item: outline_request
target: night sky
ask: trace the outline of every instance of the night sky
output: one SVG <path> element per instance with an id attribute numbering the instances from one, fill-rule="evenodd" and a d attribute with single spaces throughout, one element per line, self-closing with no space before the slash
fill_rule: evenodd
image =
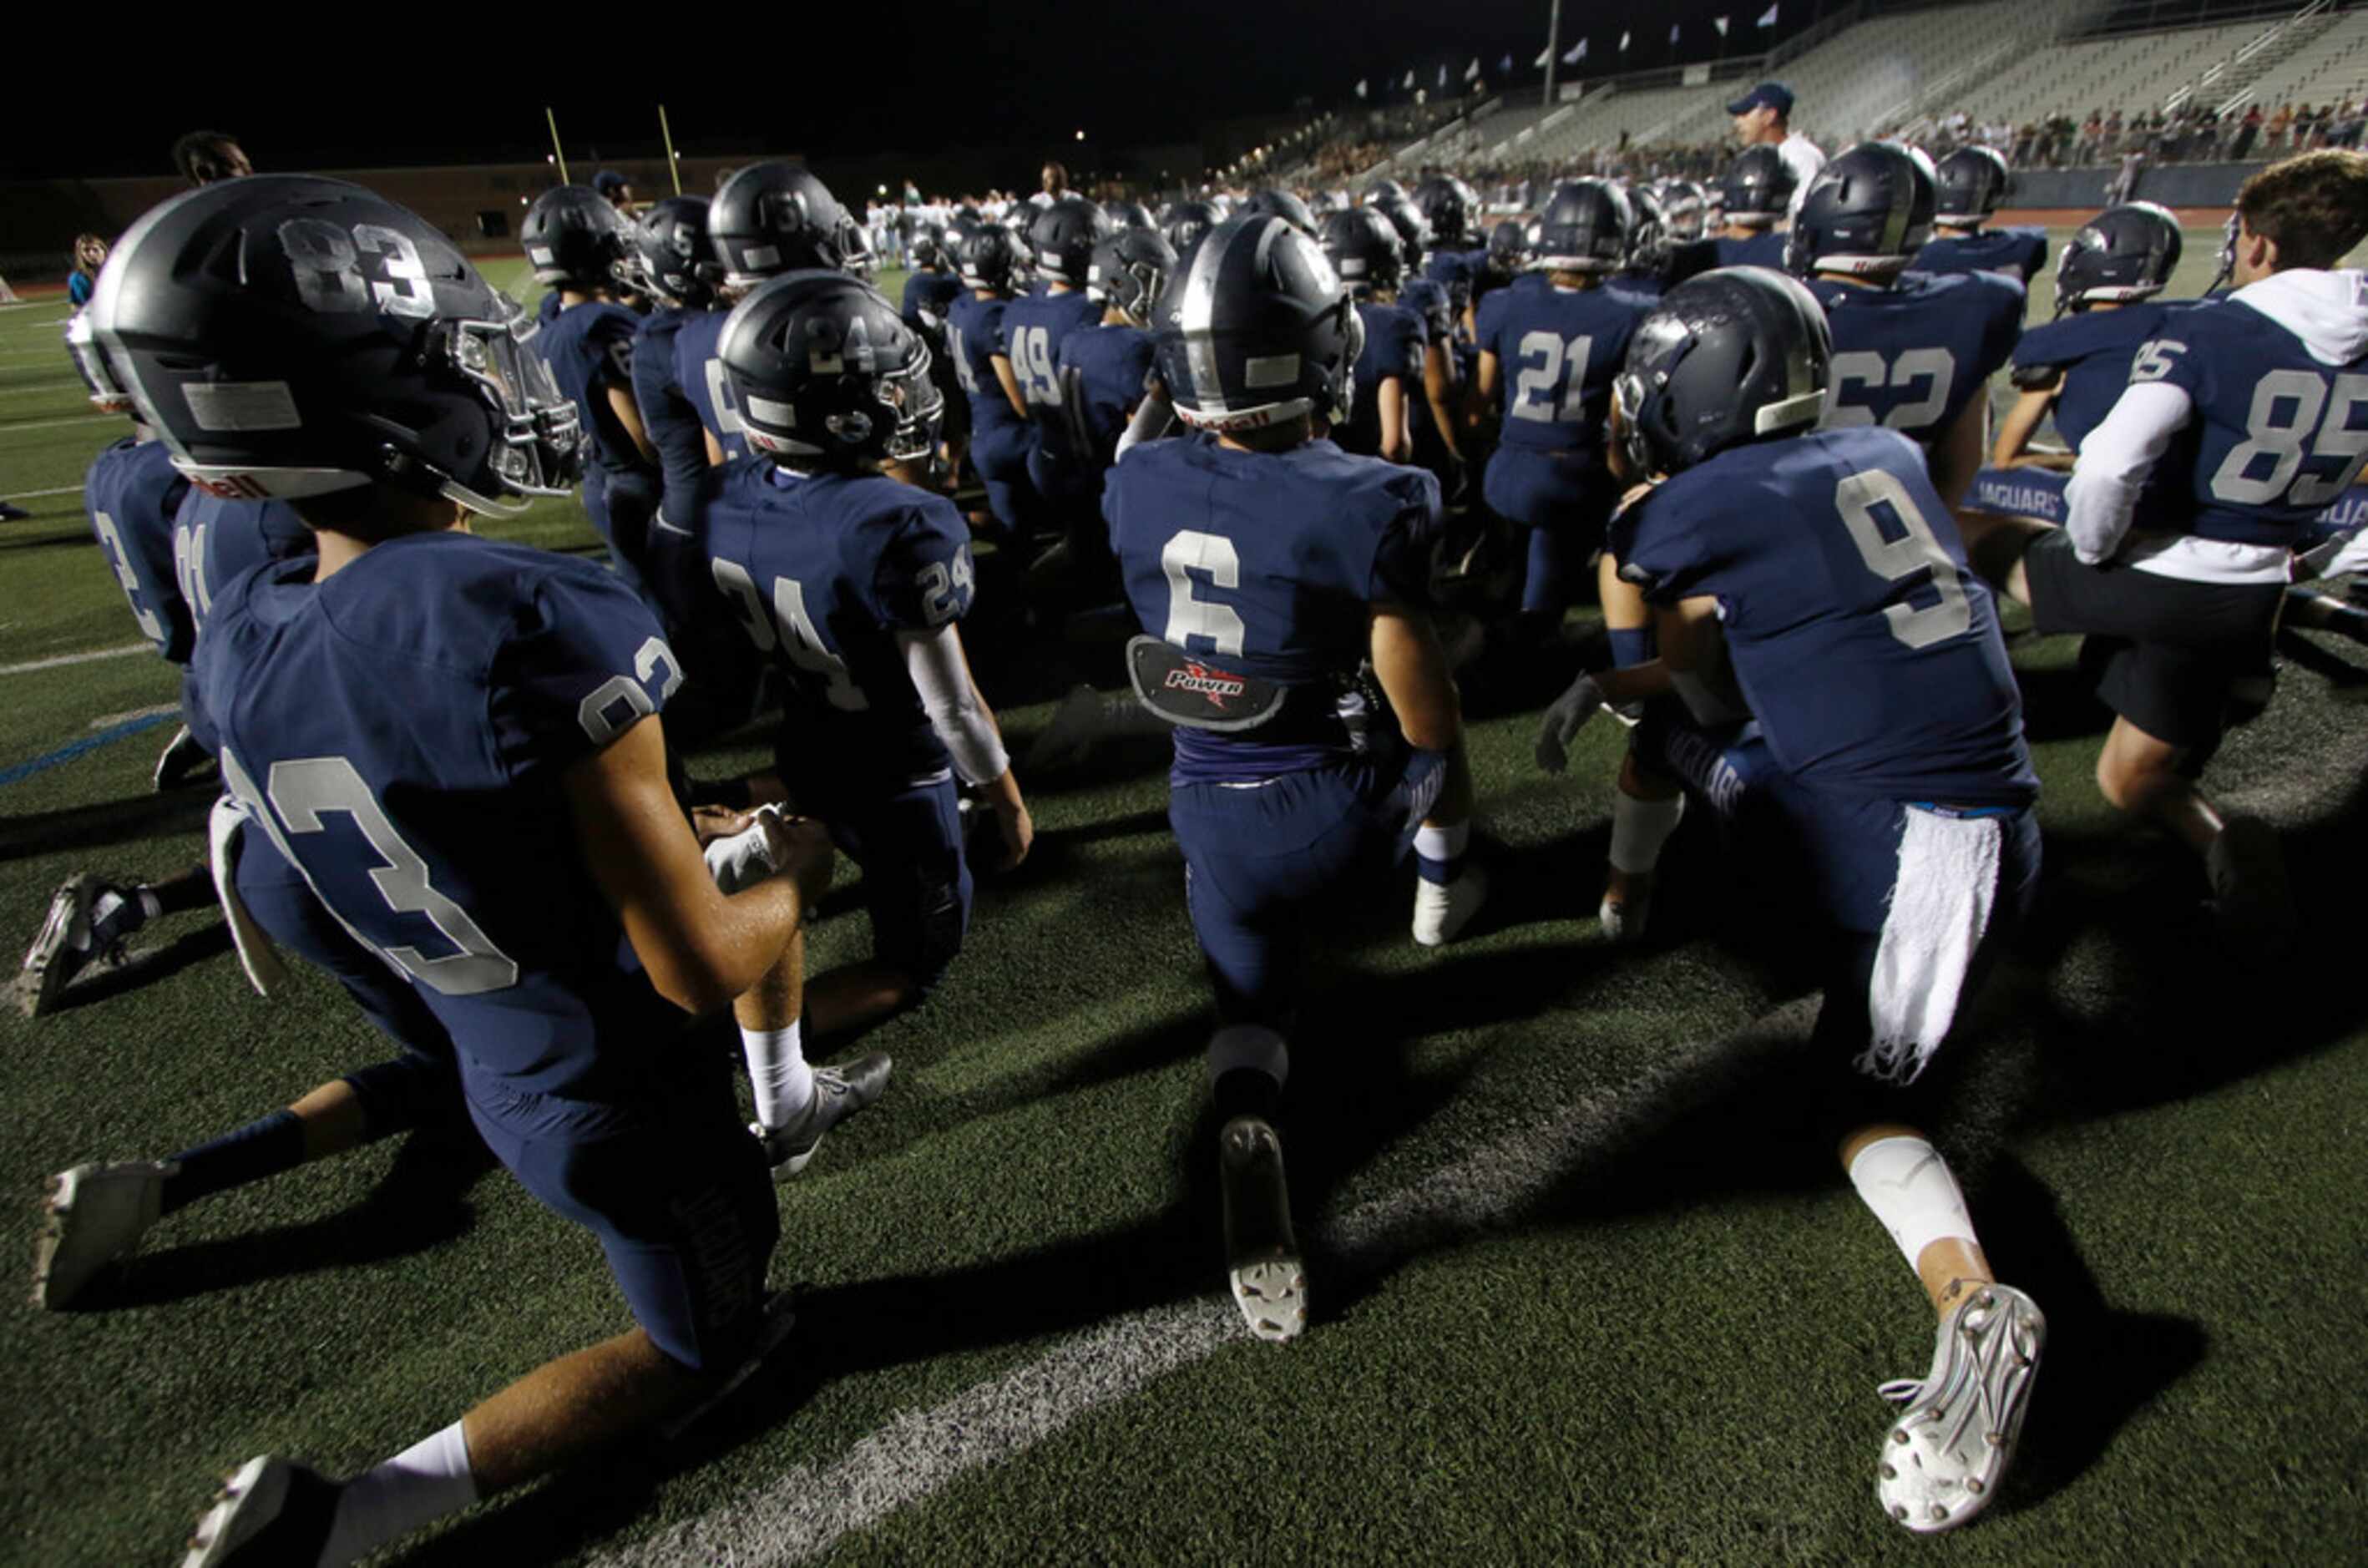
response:
<path id="1" fill-rule="evenodd" d="M 1193 140 L 1210 121 L 1284 109 L 1306 97 L 1321 108 L 1349 106 L 1360 76 L 1397 102 L 1407 69 L 1434 92 L 1442 62 L 1454 84 L 1475 55 L 1499 90 L 1501 57 L 1514 56 L 1513 90 L 1538 91 L 1548 7 L 1544 0 L 1251 1 L 1235 6 L 1040 3 L 966 7 L 960 20 L 917 6 L 768 6 L 724 11 L 676 49 L 656 32 L 527 22 L 492 49 L 466 40 L 467 13 L 437 7 L 424 28 L 373 26 L 365 17 L 291 49 L 324 68 L 296 75 L 275 71 L 245 43 L 143 28 L 142 48 L 111 51 L 98 75 L 105 99 L 32 132 L 28 119 L 0 150 L 0 176 L 46 177 L 168 173 L 172 139 L 199 125 L 242 135 L 262 168 L 377 166 L 528 159 L 549 150 L 541 107 L 554 106 L 572 156 L 648 157 L 658 150 L 655 104 L 665 101 L 685 155 L 782 149 L 824 157 L 982 142 L 1072 142 L 1078 128 L 1106 148 Z M 1734 52 L 1748 52 L 1810 23 L 1812 0 L 1782 0 L 1778 28 L 1754 28 L 1765 0 L 1611 6 L 1565 0 L 1562 48 L 1589 35 L 1588 75 L 1610 69 L 1622 27 L 1632 29 L 1631 69 L 1712 58 L 1719 46 L 1710 17 L 1728 15 Z M 820 32 L 804 16 L 863 19 L 863 32 Z M 291 11 L 256 12 L 256 25 L 276 28 Z M 404 68 L 397 51 L 416 40 L 422 48 Z M 1672 21 L 1685 28 L 1675 51 L 1667 40 Z"/>

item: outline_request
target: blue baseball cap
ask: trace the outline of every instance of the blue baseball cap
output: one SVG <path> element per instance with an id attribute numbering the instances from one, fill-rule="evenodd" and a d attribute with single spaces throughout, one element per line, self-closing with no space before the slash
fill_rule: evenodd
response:
<path id="1" fill-rule="evenodd" d="M 1774 108 L 1778 113 L 1788 117 L 1794 102 L 1793 93 L 1784 83 L 1768 80 L 1758 85 L 1742 97 L 1726 105 L 1726 111 L 1731 115 L 1740 115 L 1763 106 Z"/>
<path id="2" fill-rule="evenodd" d="M 627 187 L 630 182 L 624 175 L 612 170 L 602 170 L 594 176 L 592 183 L 593 188 L 603 195 L 611 195 L 617 190 Z"/>

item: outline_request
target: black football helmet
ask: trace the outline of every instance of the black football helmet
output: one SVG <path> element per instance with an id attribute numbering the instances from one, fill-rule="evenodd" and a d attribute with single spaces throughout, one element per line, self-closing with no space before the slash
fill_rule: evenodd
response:
<path id="1" fill-rule="evenodd" d="M 1000 293 L 1011 292 L 1023 274 L 1019 244 L 1008 229 L 998 224 L 985 223 L 972 231 L 959 244 L 955 257 L 958 275 L 965 287 Z"/>
<path id="2" fill-rule="evenodd" d="M 450 499 L 484 514 L 518 511 L 504 495 L 567 494 L 583 463 L 577 413 L 531 343 L 535 322 L 487 283 L 435 225 L 354 184 L 315 176 L 267 175 L 206 185 L 151 209 L 116 245 L 85 312 L 106 369 L 170 449 L 175 466 L 209 493 L 241 499 L 299 498 L 379 483 Z"/>
<path id="3" fill-rule="evenodd" d="M 655 202 L 632 229 L 624 275 L 634 290 L 678 308 L 703 310 L 713 304 L 723 273 L 707 232 L 711 205 L 707 197 L 673 196 Z"/>
<path id="4" fill-rule="evenodd" d="M 1372 182 L 1359 198 L 1361 203 L 1370 204 L 1387 199 L 1406 199 L 1408 194 L 1405 187 L 1395 178 L 1382 178 Z"/>
<path id="5" fill-rule="evenodd" d="M 1228 433 L 1262 428 L 1305 415 L 1336 422 L 1344 417 L 1353 393 L 1353 368 L 1363 343 L 1362 321 L 1320 246 L 1279 218 L 1255 213 L 1220 224 L 1182 261 L 1155 309 L 1155 363 L 1179 418 L 1195 428 Z"/>
<path id="6" fill-rule="evenodd" d="M 1699 240 L 1704 235 L 1707 218 L 1707 205 L 1702 186 L 1690 179 L 1671 179 L 1660 192 L 1666 236 L 1673 243 L 1685 244 Z"/>
<path id="7" fill-rule="evenodd" d="M 1645 185 L 1624 187 L 1633 216 L 1626 271 L 1656 276 L 1662 272 L 1668 257 L 1669 244 L 1666 215 L 1657 194 Z"/>
<path id="8" fill-rule="evenodd" d="M 1375 290 L 1393 290 L 1402 284 L 1405 269 L 1398 233 L 1378 208 L 1370 206 L 1349 209 L 1332 214 L 1325 221 L 1320 246 L 1351 295 L 1363 295 Z"/>
<path id="9" fill-rule="evenodd" d="M 1103 210 L 1116 230 L 1131 229 L 1155 230 L 1158 228 L 1147 208 L 1136 200 L 1113 200 L 1103 202 Z"/>
<path id="10" fill-rule="evenodd" d="M 2057 317 L 2096 302 L 2144 300 L 2165 289 L 2180 257 L 2184 239 L 2177 219 L 2169 210 L 2151 202 L 2134 202 L 2109 209 L 2085 223 L 2060 251 L 2055 279 L 2055 310 Z"/>
<path id="11" fill-rule="evenodd" d="M 1634 475 L 1675 474 L 1734 446 L 1813 428 L 1821 418 L 1829 378 L 1830 339 L 1824 310 L 1801 282 L 1762 267 L 1730 267 L 1705 272 L 1677 285 L 1636 327 L 1612 392 L 1624 458 Z"/>
<path id="12" fill-rule="evenodd" d="M 1165 236 L 1181 259 L 1201 238 L 1222 221 L 1215 206 L 1205 201 L 1192 200 L 1176 203 L 1166 213 Z"/>
<path id="13" fill-rule="evenodd" d="M 1409 273 L 1418 269 L 1430 248 L 1431 234 L 1427 222 L 1409 198 L 1399 196 L 1383 198 L 1369 204 L 1387 219 L 1397 231 L 1406 268 Z"/>
<path id="14" fill-rule="evenodd" d="M 1304 200 L 1290 191 L 1269 187 L 1255 192 L 1242 204 L 1241 214 L 1269 213 L 1281 218 L 1310 237 L 1317 236 L 1318 226 L 1314 214 Z"/>
<path id="15" fill-rule="evenodd" d="M 1936 199 L 1935 222 L 1954 227 L 1976 227 L 1998 210 L 2013 187 L 2005 157 L 1985 145 L 1968 145 L 1955 150 L 1939 161 L 1935 170 Z"/>
<path id="16" fill-rule="evenodd" d="M 1771 225 L 1785 218 L 1797 187 L 1796 176 L 1774 146 L 1761 144 L 1746 148 L 1732 161 L 1722 183 L 1722 218 L 1727 223 L 1748 225 Z"/>
<path id="17" fill-rule="evenodd" d="M 1896 275 L 1930 238 L 1936 191 L 1930 162 L 1920 153 L 1896 142 L 1869 142 L 1854 146 L 1827 164 L 1811 185 L 1794 216 L 1786 248 L 1785 267 L 1798 278 L 1823 271 L 1884 278 Z"/>
<path id="18" fill-rule="evenodd" d="M 1524 270 L 1528 263 L 1529 253 L 1526 231 L 1517 220 L 1506 219 L 1496 224 L 1490 233 L 1486 254 L 1489 269 L 1499 277 L 1511 277 Z"/>
<path id="19" fill-rule="evenodd" d="M 533 201 L 521 228 L 521 239 L 536 281 L 550 286 L 564 286 L 587 290 L 605 288 L 617 281 L 630 246 L 629 222 L 605 197 L 587 187 L 565 185 L 546 191 Z"/>
<path id="20" fill-rule="evenodd" d="M 787 271 L 812 268 L 850 269 L 866 264 L 871 254 L 860 226 L 819 178 L 797 165 L 776 161 L 749 165 L 734 174 L 715 198 L 710 211 L 710 233 L 723 269 L 724 287 L 743 290 Z"/>
<path id="21" fill-rule="evenodd" d="M 1095 247 L 1113 233 L 1113 225 L 1099 206 L 1080 197 L 1063 197 L 1040 211 L 1030 226 L 1029 240 L 1037 272 L 1045 278 L 1075 288 L 1084 287 Z"/>
<path id="22" fill-rule="evenodd" d="M 882 460 L 911 460 L 934 451 L 944 404 L 929 372 L 930 351 L 876 287 L 839 271 L 815 269 L 791 272 L 765 283 L 734 306 L 719 336 L 718 356 L 734 386 L 750 446 L 776 456 L 808 459 L 828 465 L 865 467 Z"/>
<path id="23" fill-rule="evenodd" d="M 950 255 L 948 232 L 943 225 L 926 222 L 916 226 L 908 243 L 907 251 L 912 267 L 916 269 L 939 270 L 947 264 Z"/>
<path id="24" fill-rule="evenodd" d="M 1635 220 L 1627 194 L 1609 181 L 1590 176 L 1565 182 L 1554 189 L 1528 235 L 1531 270 L 1606 274 L 1621 271 L 1630 264 Z"/>
<path id="25" fill-rule="evenodd" d="M 1121 311 L 1134 326 L 1149 328 L 1157 300 L 1178 266 L 1178 255 L 1160 233 L 1146 228 L 1122 228 L 1096 245 L 1088 272 L 1087 297 Z"/>
<path id="26" fill-rule="evenodd" d="M 1431 239 L 1442 245 L 1460 245 L 1468 238 L 1482 206 L 1475 189 L 1453 175 L 1440 174 L 1420 182 L 1410 199 L 1426 222 Z"/>

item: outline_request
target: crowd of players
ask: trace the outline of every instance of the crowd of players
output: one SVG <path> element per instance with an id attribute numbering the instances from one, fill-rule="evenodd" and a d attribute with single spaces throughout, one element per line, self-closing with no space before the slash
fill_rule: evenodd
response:
<path id="1" fill-rule="evenodd" d="M 1289 1341 L 1309 1323 L 1279 1132 L 1308 943 L 1325 911 L 1412 858 L 1414 941 L 1452 943 L 1486 904 L 1458 681 L 1513 688 L 1591 599 L 1606 631 L 1539 720 L 1536 763 L 1559 773 L 1582 726 L 1624 724 L 1600 932 L 1616 944 L 1647 933 L 1663 850 L 1689 810 L 1713 821 L 1732 872 L 1785 889 L 1823 923 L 1816 1053 L 1843 1168 L 1930 1295 L 1937 1346 L 1884 1439 L 1877 1500 L 1909 1530 L 1954 1528 L 1987 1506 L 2011 1456 L 2045 1336 L 2038 1305 L 1991 1274 L 1954 1177 L 1922 1131 L 1938 1049 L 2034 895 L 2037 790 L 1995 595 L 2089 641 L 2084 665 L 2117 716 L 2097 772 L 2108 799 L 2193 846 L 2231 935 L 2272 941 L 2292 915 L 2270 830 L 2216 812 L 2196 783 L 2234 709 L 2259 694 L 2281 619 L 2361 636 L 2362 611 L 2295 585 L 2358 563 L 2351 528 L 2321 517 L 2368 461 L 2368 295 L 2336 262 L 2368 232 L 2368 158 L 2320 151 L 2256 175 L 2229 225 L 2223 297 L 2165 301 L 2181 231 L 2143 203 L 2100 213 L 2055 263 L 2056 323 L 2021 329 L 2045 236 L 1987 227 L 2005 187 L 1997 154 L 1865 142 L 1801 181 L 1778 146 L 1748 147 L 1714 190 L 1576 178 L 1492 231 L 1453 177 L 1310 204 L 1286 189 L 1147 210 L 1069 196 L 916 231 L 901 302 L 872 288 L 865 224 L 805 168 L 764 163 L 630 219 L 593 189 L 546 192 L 523 232 L 543 309 L 517 311 L 430 225 L 355 185 L 237 171 L 149 212 L 117 244 L 68 339 L 95 400 L 133 425 L 91 468 L 90 515 L 142 631 L 185 670 L 186 730 L 160 762 L 160 784 L 220 780 L 211 859 L 157 884 L 61 888 L 19 981 L 39 1012 L 158 915 L 220 900 L 259 990 L 290 948 L 334 974 L 399 1052 L 171 1159 L 78 1165 L 51 1184 L 35 1301 L 65 1307 L 175 1209 L 397 1131 L 467 1126 L 540 1200 L 598 1235 L 637 1326 L 534 1372 L 407 1450 L 342 1482 L 276 1455 L 243 1465 L 197 1528 L 188 1563 L 341 1562 L 633 1430 L 689 1420 L 733 1387 L 788 1328 L 765 1290 L 780 1181 L 889 1085 L 884 1053 L 811 1066 L 804 1051 L 920 1004 L 961 956 L 978 862 L 1020 863 L 1034 826 L 960 629 L 1029 643 L 1124 635 L 1124 696 L 1080 693 L 1046 740 L 1074 749 L 1114 730 L 1173 733 L 1170 816 L 1216 1007 L 1207 1056 L 1230 1289 L 1253 1335 Z M 860 864 L 872 956 L 808 979 L 799 931 L 838 853 Z M 472 538 L 467 518 L 578 492 L 609 564 Z M 683 752 L 756 722 L 774 763 L 745 778 L 694 778 Z M 2003 510 L 1973 494 L 1985 460 L 2021 476 Z M 2006 370 L 2021 396 L 1991 441 L 1988 384 Z M 735 1055 L 757 1117 L 737 1119 Z"/>

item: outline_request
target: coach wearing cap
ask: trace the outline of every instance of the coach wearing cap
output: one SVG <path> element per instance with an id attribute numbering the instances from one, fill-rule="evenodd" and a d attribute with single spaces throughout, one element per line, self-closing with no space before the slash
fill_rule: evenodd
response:
<path id="1" fill-rule="evenodd" d="M 1737 140 L 1743 147 L 1763 144 L 1774 145 L 1794 177 L 1794 189 L 1789 212 L 1796 211 L 1827 157 L 1806 136 L 1790 130 L 1789 118 L 1795 98 L 1788 86 L 1779 81 L 1762 82 L 1725 108 L 1734 118 Z"/>

